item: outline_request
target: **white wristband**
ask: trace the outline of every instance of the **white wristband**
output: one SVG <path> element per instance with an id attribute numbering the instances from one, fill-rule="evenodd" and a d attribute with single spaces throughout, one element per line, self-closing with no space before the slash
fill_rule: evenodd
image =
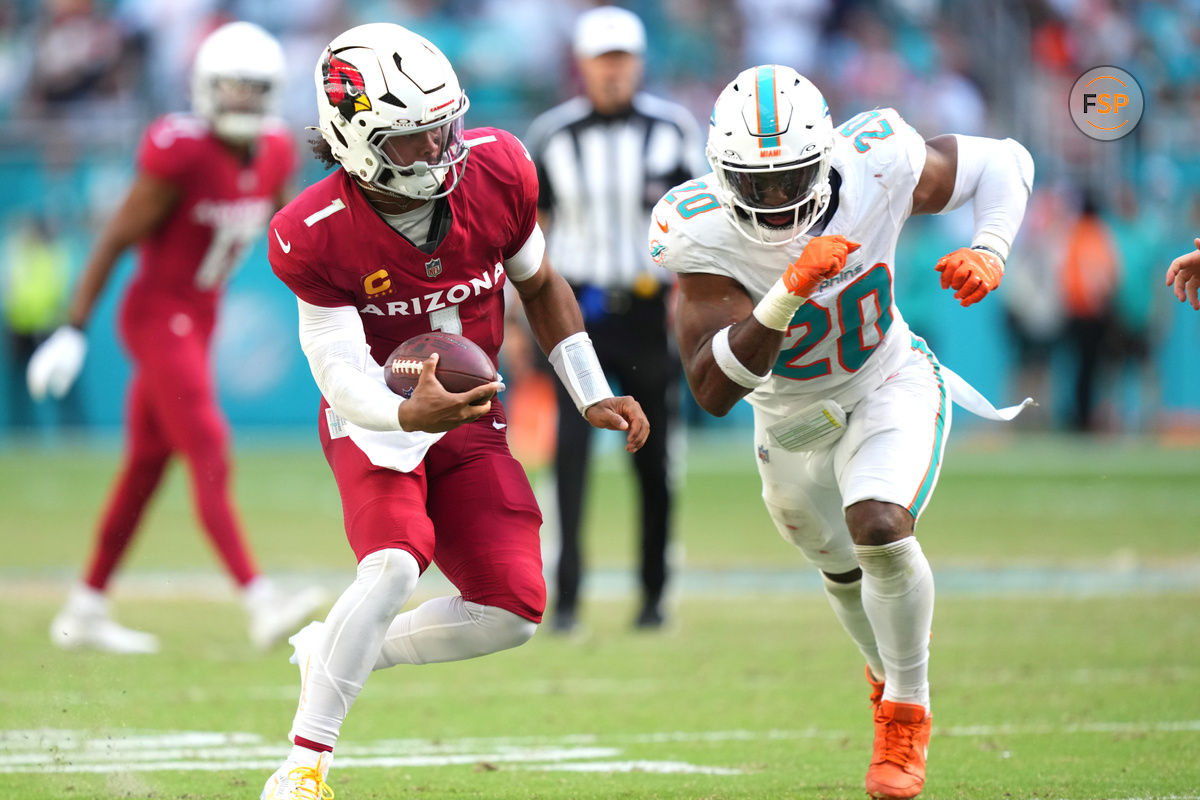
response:
<path id="1" fill-rule="evenodd" d="M 1002 269 L 1008 257 L 1010 247 L 1008 243 L 996 235 L 985 232 L 980 232 L 974 235 L 971 248 L 989 252 L 997 257 L 1000 260 Z"/>
<path id="2" fill-rule="evenodd" d="M 732 351 L 729 341 L 729 333 L 732 326 L 726 326 L 718 331 L 712 338 L 711 346 L 716 364 L 726 376 L 734 383 L 745 388 L 754 389 L 766 382 L 772 376 L 770 371 L 765 375 L 757 375 L 744 366 Z"/>
<path id="3" fill-rule="evenodd" d="M 591 406 L 603 399 L 615 396 L 607 382 L 590 338 L 586 332 L 581 331 L 565 338 L 556 345 L 548 356 L 558 377 L 575 403 L 581 415 Z"/>
<path id="4" fill-rule="evenodd" d="M 753 310 L 753 315 L 763 326 L 779 331 L 787 331 L 793 317 L 800 306 L 807 302 L 807 298 L 799 297 L 790 293 L 785 287 L 781 278 L 775 282 Z"/>

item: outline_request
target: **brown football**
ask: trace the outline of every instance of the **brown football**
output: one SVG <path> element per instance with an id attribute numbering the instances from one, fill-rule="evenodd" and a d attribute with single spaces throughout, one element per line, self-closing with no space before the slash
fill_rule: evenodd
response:
<path id="1" fill-rule="evenodd" d="M 406 398 L 410 396 L 418 381 L 422 362 L 435 352 L 440 354 L 435 376 L 446 390 L 453 393 L 460 393 L 499 379 L 495 367 L 488 355 L 470 339 L 460 335 L 438 331 L 413 336 L 395 348 L 384 363 L 385 380 L 392 391 Z"/>

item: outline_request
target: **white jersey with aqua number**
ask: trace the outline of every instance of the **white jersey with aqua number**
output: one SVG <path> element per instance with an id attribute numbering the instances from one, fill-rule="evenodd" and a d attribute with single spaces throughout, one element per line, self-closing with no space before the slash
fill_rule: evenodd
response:
<path id="1" fill-rule="evenodd" d="M 911 210 L 912 194 L 925 164 L 925 142 L 893 109 L 877 109 L 857 115 L 836 129 L 832 166 L 841 179 L 835 213 L 820 234 L 839 234 L 861 245 L 838 275 L 824 282 L 794 316 L 769 380 L 747 396 L 750 403 L 766 411 L 787 412 L 820 398 L 832 398 L 848 408 L 892 373 L 912 352 L 911 334 L 894 301 L 895 248 L 901 228 Z M 672 189 L 654 207 L 649 232 L 651 254 L 655 262 L 678 273 L 708 273 L 726 276 L 740 283 L 756 304 L 804 249 L 810 235 L 783 246 L 771 246 L 751 241 L 739 233 L 714 196 L 715 178 L 711 173 Z"/>

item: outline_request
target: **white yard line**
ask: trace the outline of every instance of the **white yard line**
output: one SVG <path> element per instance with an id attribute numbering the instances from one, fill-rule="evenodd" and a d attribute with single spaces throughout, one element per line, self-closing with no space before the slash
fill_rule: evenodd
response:
<path id="1" fill-rule="evenodd" d="M 345 743 L 338 748 L 337 768 L 386 767 L 412 768 L 478 764 L 506 764 L 525 769 L 582 772 L 642 772 L 729 775 L 742 774 L 738 768 L 630 758 L 637 746 L 668 743 L 822 739 L 840 740 L 855 735 L 848 731 L 813 728 L 791 730 L 664 731 L 655 733 L 606 735 L 580 734 L 550 737 L 500 737 L 447 740 L 389 739 L 363 743 Z M 0 773 L 119 773 L 123 772 L 268 770 L 277 766 L 287 750 L 255 734 L 190 731 L 145 731 L 108 734 L 64 729 L 31 729 L 27 730 L 0 730 Z M 1194 733 L 1200 730 L 1200 719 L 1171 722 L 1145 723 L 1100 722 L 1063 725 L 1047 724 L 951 727 L 934 729 L 938 737 L 984 737 L 1021 735 Z M 1195 800 L 1199 798 L 1177 796 L 1158 800 Z"/>

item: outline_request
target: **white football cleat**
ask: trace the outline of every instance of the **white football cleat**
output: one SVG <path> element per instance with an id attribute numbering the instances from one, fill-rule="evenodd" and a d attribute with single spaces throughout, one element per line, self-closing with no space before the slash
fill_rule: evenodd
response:
<path id="1" fill-rule="evenodd" d="M 299 628 L 302 623 L 310 619 L 326 599 L 325 591 L 317 587 L 309 587 L 294 594 L 287 594 L 280 591 L 266 578 L 258 577 L 245 590 L 244 603 L 249 616 L 250 639 L 258 649 L 268 649 Z"/>
<path id="2" fill-rule="evenodd" d="M 112 620 L 108 601 L 104 594 L 86 585 L 78 585 L 73 587 L 63 608 L 52 620 L 49 633 L 52 643 L 63 649 L 88 649 L 121 654 L 151 654 L 159 651 L 158 638 L 151 634 L 127 628 Z"/>
<path id="3" fill-rule="evenodd" d="M 331 787 L 325 781 L 334 755 L 330 752 L 305 751 L 297 746 L 288 759 L 267 781 L 260 796 L 260 800 L 332 800 L 334 793 Z"/>

